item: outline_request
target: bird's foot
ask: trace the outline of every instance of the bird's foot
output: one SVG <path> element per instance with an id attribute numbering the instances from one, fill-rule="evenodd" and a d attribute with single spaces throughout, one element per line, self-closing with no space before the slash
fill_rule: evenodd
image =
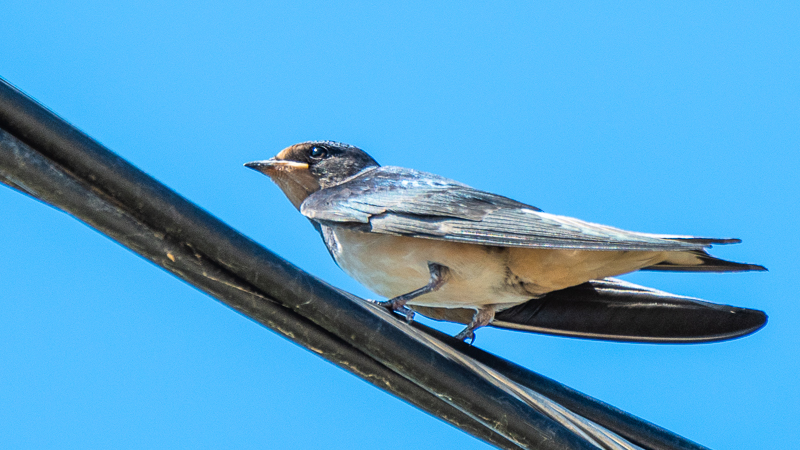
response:
<path id="1" fill-rule="evenodd" d="M 463 330 L 456 335 L 454 337 L 459 340 L 466 341 L 467 339 L 471 340 L 469 342 L 470 345 L 474 344 L 475 336 L 474 330 L 470 329 L 469 325 L 468 327 Z"/>
<path id="2" fill-rule="evenodd" d="M 415 312 L 406 306 L 403 300 L 398 301 L 398 298 L 388 300 L 384 301 L 380 301 L 368 299 L 369 302 L 387 308 L 391 312 L 399 312 L 405 316 L 406 322 L 411 323 L 415 315 Z"/>
<path id="3" fill-rule="evenodd" d="M 372 301 L 375 303 L 385 307 L 393 312 L 399 312 L 405 315 L 406 321 L 411 323 L 415 315 L 414 311 L 405 306 L 409 301 L 427 293 L 438 290 L 449 278 L 450 271 L 447 267 L 433 262 L 428 262 L 428 266 L 430 274 L 430 280 L 427 285 L 413 291 L 393 298 L 386 301 Z"/>
<path id="4" fill-rule="evenodd" d="M 479 328 L 488 325 L 493 320 L 496 309 L 494 305 L 489 305 L 477 310 L 472 320 L 465 329 L 458 333 L 455 338 L 463 341 L 470 340 L 469 344 L 472 345 L 475 340 L 475 335 L 474 331 Z"/>

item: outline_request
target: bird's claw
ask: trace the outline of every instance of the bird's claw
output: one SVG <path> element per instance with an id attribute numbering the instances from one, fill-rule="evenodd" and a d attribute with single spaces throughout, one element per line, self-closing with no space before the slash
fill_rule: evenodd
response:
<path id="1" fill-rule="evenodd" d="M 404 315 L 407 323 L 411 323 L 416 313 L 402 303 L 393 301 L 393 300 L 380 301 L 369 299 L 366 300 L 369 302 L 387 308 L 391 312 L 398 312 Z"/>
<path id="2" fill-rule="evenodd" d="M 454 338 L 460 340 L 465 341 L 469 338 L 469 345 L 473 344 L 475 340 L 475 334 L 473 330 L 468 327 L 467 327 L 456 335 L 455 334 Z"/>

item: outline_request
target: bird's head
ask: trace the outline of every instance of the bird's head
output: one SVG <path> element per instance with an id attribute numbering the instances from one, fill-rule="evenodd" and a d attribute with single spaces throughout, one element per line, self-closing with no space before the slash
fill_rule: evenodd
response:
<path id="1" fill-rule="evenodd" d="M 282 190 L 295 207 L 299 209 L 301 204 L 308 196 L 317 191 L 340 183 L 350 177 L 369 167 L 379 167 L 378 163 L 366 153 L 357 147 L 346 144 L 330 141 L 311 141 L 293 145 L 284 149 L 271 159 L 246 163 L 246 167 L 256 170 L 270 177 Z"/>

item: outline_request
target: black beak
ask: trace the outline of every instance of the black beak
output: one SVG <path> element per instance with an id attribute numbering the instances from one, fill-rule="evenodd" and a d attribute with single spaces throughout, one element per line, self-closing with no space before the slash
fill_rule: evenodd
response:
<path id="1" fill-rule="evenodd" d="M 294 161 L 280 160 L 273 158 L 267 160 L 250 162 L 244 164 L 244 166 L 262 173 L 266 174 L 271 171 L 282 170 L 308 169 L 308 164 Z"/>

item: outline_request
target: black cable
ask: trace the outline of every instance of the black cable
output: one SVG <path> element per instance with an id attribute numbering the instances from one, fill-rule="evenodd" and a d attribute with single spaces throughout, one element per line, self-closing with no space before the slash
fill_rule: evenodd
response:
<path id="1" fill-rule="evenodd" d="M 4 81 L 0 83 L 0 127 L 8 133 L 0 133 L 0 181 L 69 213 L 231 307 L 366 380 L 481 439 L 501 448 L 577 449 L 598 447 L 591 438 L 526 400 L 525 387 L 544 394 L 639 445 L 655 449 L 699 449 L 698 445 L 559 384 L 473 347 L 468 347 L 423 326 L 410 327 L 384 310 L 344 294 L 271 253 L 123 160 Z M 500 373 L 494 377 L 477 360 Z"/>
<path id="2" fill-rule="evenodd" d="M 121 208 L 106 199 L 4 131 L 0 129 L 0 181 L 46 203 L 64 210 L 199 289 L 218 299 L 232 308 L 369 382 L 460 428 L 470 434 L 503 449 L 516 450 L 520 447 L 424 390 L 315 324 L 260 293 L 250 285 L 197 253 L 189 246 L 175 241 L 163 233 L 149 228 Z"/>

